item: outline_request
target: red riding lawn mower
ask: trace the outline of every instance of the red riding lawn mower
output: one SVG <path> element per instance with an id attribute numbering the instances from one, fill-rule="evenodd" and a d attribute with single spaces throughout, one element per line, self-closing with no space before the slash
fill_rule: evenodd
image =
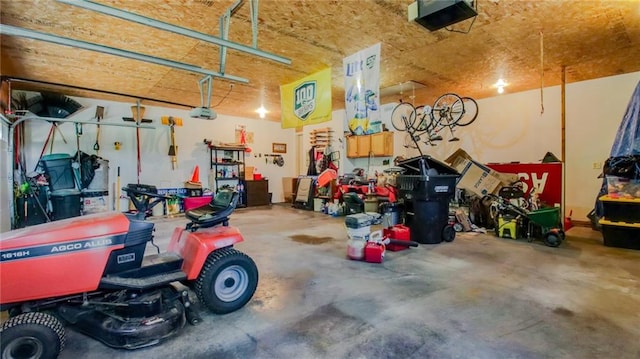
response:
<path id="1" fill-rule="evenodd" d="M 1 358 L 56 358 L 65 345 L 64 325 L 68 325 L 112 347 L 134 349 L 153 345 L 179 331 L 187 321 L 196 325 L 200 320 L 198 310 L 189 297 L 190 290 L 212 312 L 220 314 L 232 312 L 244 306 L 254 294 L 258 280 L 258 269 L 251 258 L 233 248 L 234 244 L 244 240 L 238 229 L 228 225 L 228 218 L 238 202 L 238 192 L 221 190 L 210 204 L 188 211 L 185 216 L 191 221 L 183 228 L 175 228 L 166 253 L 144 255 L 147 242 L 158 248 L 153 242 L 154 223 L 142 220 L 151 207 L 149 199 L 166 199 L 161 195 L 148 191 L 148 187 L 129 186 L 122 189 L 132 198 L 147 198 L 136 203 L 143 217 L 115 212 L 77 217 L 0 234 L 0 310 L 8 311 L 9 319 L 3 323 L 0 332 Z"/>

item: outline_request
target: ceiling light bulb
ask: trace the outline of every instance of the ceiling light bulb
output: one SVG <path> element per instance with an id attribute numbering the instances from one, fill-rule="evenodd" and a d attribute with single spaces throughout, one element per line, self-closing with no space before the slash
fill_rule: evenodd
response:
<path id="1" fill-rule="evenodd" d="M 255 112 L 257 112 L 258 113 L 260 118 L 263 119 L 265 118 L 266 113 L 268 113 L 268 112 L 264 107 L 262 104 Z"/>
<path id="2" fill-rule="evenodd" d="M 495 86 L 498 87 L 503 87 L 507 86 L 507 83 L 501 78 L 496 82 Z"/>
<path id="3" fill-rule="evenodd" d="M 500 94 L 504 93 L 504 87 L 502 86 L 498 86 L 497 88 L 497 92 Z"/>

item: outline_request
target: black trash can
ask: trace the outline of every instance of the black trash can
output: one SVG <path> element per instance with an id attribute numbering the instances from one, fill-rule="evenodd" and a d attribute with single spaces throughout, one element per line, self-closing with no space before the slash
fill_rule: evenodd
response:
<path id="1" fill-rule="evenodd" d="M 410 200 L 411 204 L 407 213 L 407 222 L 411 232 L 411 239 L 419 243 L 426 244 L 435 244 L 440 243 L 444 240 L 451 241 L 455 238 L 455 232 L 452 227 L 448 225 L 449 209 L 449 203 L 455 192 L 455 188 L 457 175 L 432 175 L 419 178 L 415 182 L 414 190 L 406 195 Z"/>
<path id="2" fill-rule="evenodd" d="M 420 173 L 420 157 L 410 159 L 397 164 L 407 170 L 407 175 L 400 175 L 397 179 L 400 197 L 405 202 L 407 210 L 406 216 L 411 235 L 411 240 L 424 244 L 436 244 L 445 241 L 452 241 L 455 237 L 455 230 L 448 224 L 449 212 L 449 203 L 455 194 L 456 184 L 459 174 L 455 169 L 439 161 L 433 159 L 428 156 L 423 156 L 427 172 L 426 174 Z"/>
<path id="3" fill-rule="evenodd" d="M 455 232 L 452 227 L 448 223 L 448 219 L 449 203 L 444 201 L 432 200 L 426 201 L 413 201 L 413 211 L 407 213 L 407 224 L 410 229 L 411 240 L 415 241 L 422 244 L 437 244 L 443 241 L 452 241 L 455 236 Z"/>

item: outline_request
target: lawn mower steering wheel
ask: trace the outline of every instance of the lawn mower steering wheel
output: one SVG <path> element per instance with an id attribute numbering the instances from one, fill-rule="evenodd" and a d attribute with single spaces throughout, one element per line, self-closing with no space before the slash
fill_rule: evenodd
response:
<path id="1" fill-rule="evenodd" d="M 169 196 L 152 192 L 145 191 L 138 188 L 128 187 L 122 187 L 122 190 L 125 191 L 132 202 L 138 213 L 136 217 L 139 219 L 143 219 L 152 215 L 152 209 L 158 204 L 172 198 Z"/>

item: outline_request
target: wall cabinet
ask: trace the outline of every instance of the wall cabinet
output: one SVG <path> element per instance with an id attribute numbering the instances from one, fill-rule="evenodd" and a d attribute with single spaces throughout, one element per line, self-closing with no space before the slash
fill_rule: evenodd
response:
<path id="1" fill-rule="evenodd" d="M 351 136 L 347 137 L 347 157 L 353 158 L 362 157 L 368 157 L 371 146 L 371 139 L 369 135 L 363 135 L 359 136 Z"/>
<path id="2" fill-rule="evenodd" d="M 347 137 L 347 157 L 350 158 L 369 157 L 370 153 L 374 156 L 393 156 L 393 132 L 387 131 L 369 135 L 353 136 Z"/>
<path id="3" fill-rule="evenodd" d="M 394 132 L 384 131 L 386 132 L 382 132 L 370 135 L 371 137 L 371 151 L 374 156 L 393 156 L 393 149 L 394 145 L 393 141 L 394 137 L 393 138 Z"/>

